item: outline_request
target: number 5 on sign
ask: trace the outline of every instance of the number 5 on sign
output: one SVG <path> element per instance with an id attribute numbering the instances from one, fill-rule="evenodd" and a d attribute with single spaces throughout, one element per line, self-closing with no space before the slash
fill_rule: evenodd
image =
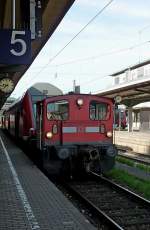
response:
<path id="1" fill-rule="evenodd" d="M 11 30 L 4 29 L 0 30 L 0 64 L 9 64 L 14 65 L 19 64 L 30 64 L 31 62 L 31 32 L 28 30 L 23 31 Z"/>
<path id="2" fill-rule="evenodd" d="M 25 31 L 12 31 L 11 44 L 15 46 L 16 43 L 20 44 L 18 43 L 20 43 L 21 47 L 20 51 L 16 51 L 15 48 L 10 50 L 11 53 L 16 56 L 21 56 L 25 54 L 27 50 L 27 46 L 26 42 L 22 39 L 16 38 L 17 35 L 25 35 Z"/>

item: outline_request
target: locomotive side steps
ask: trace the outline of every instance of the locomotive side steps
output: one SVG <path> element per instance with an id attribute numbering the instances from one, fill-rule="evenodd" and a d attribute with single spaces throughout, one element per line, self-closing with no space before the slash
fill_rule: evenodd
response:
<path id="1" fill-rule="evenodd" d="M 0 230 L 9 229 L 13 230 L 14 229 L 25 230 L 34 229 L 51 230 L 49 229 L 58 230 L 68 229 L 77 230 L 93 230 L 95 229 L 83 215 L 71 204 L 47 177 L 43 175 L 39 169 L 33 164 L 21 150 L 17 147 L 0 131 Z"/>

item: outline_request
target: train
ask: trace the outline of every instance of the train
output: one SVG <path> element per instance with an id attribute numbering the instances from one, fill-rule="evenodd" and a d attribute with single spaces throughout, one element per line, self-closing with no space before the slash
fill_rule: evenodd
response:
<path id="1" fill-rule="evenodd" d="M 91 171 L 105 173 L 112 169 L 115 163 L 115 158 L 117 154 L 117 150 L 113 142 L 113 101 L 112 99 L 89 94 L 77 94 L 72 92 L 64 95 L 62 93 L 58 88 L 49 84 L 41 83 L 37 83 L 27 90 L 23 97 L 11 105 L 3 114 L 3 128 L 17 140 L 21 140 L 36 150 L 34 153 L 34 157 L 40 159 L 42 167 L 52 175 L 73 175 L 81 173 L 87 173 Z M 31 149 L 28 154 L 32 153 Z"/>

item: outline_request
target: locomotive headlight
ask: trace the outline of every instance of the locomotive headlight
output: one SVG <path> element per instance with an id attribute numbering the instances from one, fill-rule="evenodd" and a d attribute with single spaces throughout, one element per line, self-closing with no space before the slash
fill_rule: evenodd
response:
<path id="1" fill-rule="evenodd" d="M 77 99 L 77 105 L 82 106 L 83 104 L 83 99 L 79 98 L 81 99 Z"/>
<path id="2" fill-rule="evenodd" d="M 106 135 L 108 136 L 106 137 L 112 137 L 112 132 L 110 131 L 108 131 Z"/>
<path id="3" fill-rule="evenodd" d="M 47 138 L 50 139 L 54 136 L 53 135 L 52 132 L 47 132 L 46 135 Z"/>

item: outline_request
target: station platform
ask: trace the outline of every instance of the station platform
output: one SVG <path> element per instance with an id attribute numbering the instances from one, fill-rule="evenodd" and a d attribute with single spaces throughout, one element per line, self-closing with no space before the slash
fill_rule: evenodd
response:
<path id="1" fill-rule="evenodd" d="M 0 230 L 17 230 L 15 229 L 22 230 L 36 229 L 47 230 L 92 230 L 96 229 L 89 222 L 64 196 L 55 186 L 28 158 L 19 148 L 14 145 L 14 143 L 5 136 L 1 130 L 0 132 Z"/>
<path id="2" fill-rule="evenodd" d="M 145 155 L 150 156 L 150 132 L 144 132 L 138 131 L 140 132 L 132 131 L 134 132 L 122 131 L 116 131 L 115 129 L 114 134 L 114 143 L 117 145 L 126 147 L 131 148 L 132 151 L 135 152 L 143 154 L 147 154 Z"/>

